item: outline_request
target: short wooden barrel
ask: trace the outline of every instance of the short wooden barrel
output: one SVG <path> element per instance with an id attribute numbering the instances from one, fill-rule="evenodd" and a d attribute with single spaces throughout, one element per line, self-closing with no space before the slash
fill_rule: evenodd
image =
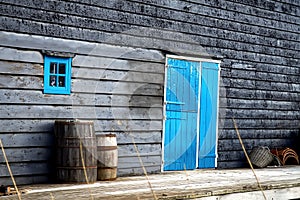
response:
<path id="1" fill-rule="evenodd" d="M 98 169 L 97 174 L 98 180 L 115 180 L 117 177 L 118 154 L 117 145 L 116 134 L 104 134 L 102 135 L 97 135 L 97 149 L 98 163 L 97 161 Z"/>
<path id="2" fill-rule="evenodd" d="M 56 175 L 57 181 L 62 182 L 68 182 L 89 183 L 97 181 L 97 150 L 95 133 L 94 128 L 94 123 L 91 121 L 55 121 L 55 128 L 56 156 Z"/>

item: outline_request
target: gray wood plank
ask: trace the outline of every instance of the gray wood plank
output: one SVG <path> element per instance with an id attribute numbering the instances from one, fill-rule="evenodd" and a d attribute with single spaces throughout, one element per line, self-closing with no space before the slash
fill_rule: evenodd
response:
<path id="1" fill-rule="evenodd" d="M 107 94 L 93 94 L 77 93 L 73 93 L 70 95 L 58 95 L 44 94 L 40 91 L 28 90 L 15 90 L 0 89 L 0 104 L 12 104 L 35 105 L 53 105 L 86 106 L 108 106 L 115 107 L 113 106 L 122 107 L 162 107 L 163 103 L 162 97 L 149 96 L 129 95 L 120 95 L 116 94 L 112 95 Z"/>
<path id="2" fill-rule="evenodd" d="M 297 76 L 294 74 L 282 74 L 272 73 L 271 71 L 265 72 L 258 72 L 257 69 L 253 69 L 253 71 L 242 69 L 234 70 L 236 69 L 232 69 L 229 71 L 223 71 L 222 76 L 224 78 L 232 78 L 249 79 L 261 81 L 269 81 L 269 82 L 273 81 L 287 83 L 300 83 L 299 76 Z M 299 69 L 296 70 L 299 71 Z"/>
<path id="3" fill-rule="evenodd" d="M 254 25 L 266 28 L 271 28 L 284 30 L 282 27 L 282 23 L 277 20 L 263 19 L 254 15 L 250 16 L 251 17 L 239 12 L 233 12 L 229 10 L 219 9 L 214 11 L 214 8 L 208 7 L 201 5 L 202 6 L 195 5 L 192 9 L 197 8 L 197 15 L 186 12 L 179 12 L 174 10 L 166 9 L 159 7 L 154 8 L 146 5 L 140 5 L 135 3 L 136 6 L 129 6 L 129 2 L 123 5 L 121 10 L 113 8 L 103 8 L 106 5 L 100 4 L 101 7 L 90 6 L 77 4 L 76 14 L 72 9 L 67 9 L 73 4 L 61 2 L 58 11 L 69 14 L 69 16 L 79 15 L 93 17 L 99 19 L 107 19 L 107 17 L 111 15 L 116 16 L 116 21 L 120 21 L 124 23 L 128 23 L 137 25 L 138 20 L 143 26 L 148 26 L 148 24 L 157 26 L 157 21 L 161 24 L 167 24 L 168 20 L 172 19 L 174 21 L 182 22 L 182 21 L 199 25 L 207 25 L 216 23 L 208 17 L 217 12 L 219 15 L 219 19 L 222 23 L 216 25 L 225 28 L 232 20 L 246 26 Z M 73 20 L 67 20 L 66 17 L 58 17 L 57 14 L 55 19 L 49 12 L 43 12 L 39 13 L 37 9 L 32 9 L 28 8 L 19 12 L 22 18 L 28 18 L 30 16 L 39 20 L 54 23 L 67 23 L 74 26 L 76 22 L 84 26 L 89 24 L 97 26 L 96 22 L 91 23 L 90 20 L 80 21 L 80 19 L 73 17 Z M 5 12 L 12 15 L 17 12 L 17 6 L 12 7 L 8 5 L 8 8 L 4 7 Z M 285 23 L 284 25 L 290 30 L 295 30 L 298 28 L 293 24 Z M 52 3 L 46 1 L 43 8 L 51 11 Z M 149 10 L 147 15 L 137 9 L 133 9 L 141 6 L 145 9 Z M 123 20 L 128 17 L 128 12 L 121 12 L 126 10 L 126 8 L 130 10 L 133 19 Z M 30 3 L 30 7 L 36 7 L 31 1 Z M 35 11 L 37 13 L 33 16 L 29 14 Z M 204 24 L 205 20 L 212 23 Z M 153 18 L 154 15 L 156 18 L 156 24 Z M 185 28 L 188 30 L 194 30 L 191 28 Z M 105 28 L 105 27 L 98 25 L 98 27 Z M 89 12 L 83 12 L 89 9 Z M 144 21 L 148 21 L 147 25 Z M 239 29 L 242 30 L 249 30 L 247 29 Z M 44 16 L 48 14 L 49 16 Z M 199 13 L 201 17 L 199 18 Z"/>
<path id="4" fill-rule="evenodd" d="M 234 109 L 228 109 L 226 112 L 226 116 L 229 118 L 248 119 L 254 119 L 258 120 L 265 119 L 270 119 L 279 120 L 281 119 L 286 120 L 290 119 L 290 120 L 300 119 L 299 112 L 298 110 L 289 111 L 291 110 L 284 111 L 276 110 L 277 111 L 272 110 L 268 110 L 264 109 L 260 110 L 261 109 L 253 109 L 255 108 L 249 109 L 241 109 L 238 108 Z"/>
<path id="5" fill-rule="evenodd" d="M 100 133 L 104 131 L 123 131 L 126 133 L 130 133 L 133 131 L 162 131 L 162 120 L 108 120 L 104 119 L 102 120 L 94 120 L 95 131 Z M 53 132 L 54 122 L 56 119 L 49 120 L 49 119 L 42 120 L 36 119 L 2 119 L 0 122 L 1 127 L 3 127 L 1 131 L 3 133 L 14 133 L 18 132 L 22 133 L 35 132 Z"/>
<path id="6" fill-rule="evenodd" d="M 114 132 L 110 131 L 112 132 L 97 132 L 97 134 L 103 134 L 112 133 L 116 134 L 117 141 L 118 145 L 131 144 L 133 143 L 133 141 L 138 144 L 143 144 L 152 143 L 161 144 L 162 138 L 162 133 L 159 131 L 152 131 L 146 132 L 141 131 L 119 132 Z"/>
<path id="7" fill-rule="evenodd" d="M 237 0 L 234 2 L 237 2 L 246 5 L 258 7 L 267 10 L 274 10 L 278 12 L 285 13 L 291 13 L 295 15 L 296 17 L 299 13 L 299 10 L 296 9 L 296 7 L 288 5 L 286 1 L 281 3 L 281 6 L 275 6 L 275 2 L 268 2 L 266 3 L 262 1 L 255 2 L 250 2 L 246 0 Z M 297 2 L 295 5 L 299 5 Z M 276 3 L 278 3 L 277 1 Z M 294 1 L 293 3 L 295 3 Z"/>
<path id="8" fill-rule="evenodd" d="M 77 16 L 72 16 L 74 13 L 70 13 L 73 20 L 68 19 L 65 14 L 56 13 L 55 18 L 53 17 L 54 13 L 45 12 L 44 10 L 42 11 L 36 9 L 32 9 L 28 7 L 25 9 L 20 9 L 25 7 L 7 5 L 3 4 L 0 11 L 4 12 L 8 15 L 12 15 L 17 12 L 22 18 L 29 19 L 31 17 L 36 20 L 44 21 L 54 23 L 66 23 L 73 26 L 77 23 L 83 26 L 87 24 L 87 20 L 83 21 Z M 198 22 L 200 20 L 194 19 L 195 17 L 189 13 L 185 13 L 185 15 L 180 12 L 173 10 L 171 13 L 169 9 L 156 8 L 156 13 L 153 12 L 154 8 L 152 8 L 148 5 L 142 5 L 145 9 L 149 10 L 148 14 L 152 15 L 156 14 L 156 18 L 167 17 L 169 20 L 172 13 L 176 22 L 177 20 L 181 21 L 186 19 L 186 21 Z M 100 11 L 100 10 L 104 13 L 108 12 L 107 4 L 103 3 L 99 5 L 103 8 L 91 6 L 76 4 L 79 8 L 77 12 L 79 11 L 83 16 L 82 9 L 89 9 L 90 13 Z M 123 10 L 128 12 L 132 12 L 134 13 L 133 17 L 137 18 L 135 15 L 137 13 L 141 14 L 139 8 L 142 6 L 136 3 L 134 5 L 138 8 L 134 9 L 131 2 L 126 2 L 121 5 Z M 210 13 L 212 8 L 208 9 L 206 6 L 202 6 L 202 9 L 198 11 L 200 15 L 206 10 L 205 14 Z M 110 7 L 110 10 L 116 15 L 126 15 L 119 12 L 120 8 L 118 9 Z M 238 19 L 243 17 L 243 15 L 239 13 L 238 16 L 227 14 L 226 17 L 229 18 L 233 18 L 233 16 Z M 60 3 L 60 7 L 70 7 L 70 4 L 64 3 Z M 44 9 L 49 9 L 48 6 L 51 6 L 51 3 L 47 2 L 46 1 Z M 96 14 L 97 18 L 103 19 L 105 14 Z M 257 19 L 257 24 L 260 25 L 261 19 Z M 58 9 L 62 12 L 69 12 L 66 10 Z M 101 25 L 96 22 L 92 23 L 89 24 Z M 34 15 L 29 15 L 33 12 L 37 13 Z M 223 12 L 219 12 L 222 18 Z M 163 12 L 166 15 L 162 15 Z M 266 21 L 264 25 L 269 21 Z M 101 28 L 105 28 L 102 25 Z M 88 21 L 92 21 L 91 19 Z"/>
<path id="9" fill-rule="evenodd" d="M 7 74 L 30 75 L 39 75 L 39 76 L 43 75 L 43 65 L 41 64 L 24 63 L 22 63 L 18 61 L 14 62 L 8 61 L 4 61 L 0 60 L 1 71 L 0 72 L 2 74 Z"/>
<path id="10" fill-rule="evenodd" d="M 156 38 L 162 38 L 158 36 L 154 38 L 146 35 L 140 36 L 133 35 L 129 35 L 125 33 L 114 34 L 105 32 L 102 32 L 101 37 L 98 41 L 119 45 L 136 47 L 149 48 L 155 46 L 159 49 L 171 52 L 175 52 L 184 54 L 199 55 L 204 55 L 209 56 L 210 54 L 198 44 L 197 45 L 189 44 L 179 41 L 175 42 L 168 38 L 158 39 Z M 58 36 L 64 34 L 64 32 L 72 32 L 73 37 L 77 39 L 83 39 L 82 36 L 83 35 L 87 38 L 96 38 L 97 31 L 93 31 L 85 29 L 82 29 L 75 27 L 64 26 L 64 27 L 53 24 L 45 24 L 42 26 L 46 26 L 50 29 L 57 29 Z M 195 39 L 193 40 L 197 41 L 201 41 L 200 45 L 208 45 L 221 48 L 219 50 L 231 48 L 232 50 L 232 45 L 236 45 L 234 46 L 239 47 L 243 44 L 238 44 L 219 41 L 214 38 L 211 38 L 211 33 L 207 38 L 203 37 Z M 227 54 L 231 56 L 238 54 L 242 50 L 247 52 L 250 46 L 251 42 L 259 40 L 260 45 L 264 44 L 268 45 L 273 43 L 277 43 L 277 40 L 271 41 L 265 41 L 268 40 L 272 40 L 272 38 L 268 38 L 260 39 L 260 37 L 253 37 L 247 46 L 245 44 L 243 49 L 239 48 L 235 50 L 239 52 L 222 52 L 222 54 Z M 288 43 L 283 40 L 280 44 L 280 48 L 290 49 L 293 45 L 297 50 L 300 47 L 294 42 L 290 42 Z M 3 20 L 11 22 L 8 23 L 13 24 L 19 24 L 24 21 L 20 22 L 16 19 L 6 18 Z M 281 62 L 277 55 L 272 57 L 264 57 L 261 59 L 277 60 L 277 62 Z M 185 30 L 191 30 L 198 29 L 198 27 L 187 27 Z M 248 38 L 250 34 L 244 34 L 240 40 L 244 40 L 244 38 Z M 203 32 L 200 30 L 193 33 L 196 34 Z M 257 47 L 252 47 L 252 51 L 256 51 Z M 41 28 L 39 23 L 36 23 L 35 26 Z M 256 58 L 255 53 L 249 54 L 255 58 Z M 45 29 L 39 30 L 37 34 L 38 34 Z M 182 22 L 177 25 L 182 27 Z M 287 51 L 277 50 L 282 51 L 281 55 Z M 23 29 L 28 29 L 25 25 Z M 177 32 L 182 32 L 183 30 L 178 30 Z M 266 48 L 266 51 L 270 51 L 270 49 Z M 216 26 L 223 25 L 221 24 L 216 24 Z M 241 27 L 236 27 L 237 29 L 241 29 Z M 255 33 L 260 30 L 254 30 Z M 237 59 L 241 59 L 242 55 Z M 216 23 L 213 20 L 212 23 Z M 12 25 L 11 28 L 15 28 Z M 144 31 L 146 33 L 150 31 Z M 33 22 L 28 22 L 29 23 L 35 23 Z M 168 34 L 162 34 L 165 35 L 170 35 Z M 249 27 L 245 27 L 246 29 Z"/>
<path id="11" fill-rule="evenodd" d="M 256 146 L 266 146 L 270 148 L 270 149 L 275 148 L 282 148 L 290 146 L 292 144 L 291 141 L 287 140 L 284 138 L 280 139 L 243 139 L 243 143 L 246 149 L 246 150 L 250 150 Z M 240 143 L 238 139 L 230 139 L 230 142 L 229 140 L 221 139 L 223 140 L 219 140 L 218 144 L 219 152 L 220 153 L 223 151 L 233 151 L 242 150 L 242 148 Z"/>
<path id="12" fill-rule="evenodd" d="M 147 1 L 147 5 L 152 5 L 156 7 L 161 7 L 166 8 L 169 10 L 183 11 L 181 9 L 187 6 L 192 5 L 186 12 L 195 14 L 199 13 L 206 15 L 210 15 L 217 12 L 222 14 L 222 17 L 222 18 L 234 15 L 230 11 L 246 14 L 250 19 L 254 16 L 259 16 L 264 18 L 275 19 L 278 21 L 284 21 L 293 23 L 296 21 L 296 17 L 280 12 L 274 12 L 274 10 L 269 11 L 265 8 L 262 9 L 252 5 L 241 4 L 235 1 L 229 2 L 231 1 L 220 1 L 216 3 L 209 1 L 201 1 L 201 2 L 193 0 L 189 2 L 172 1 L 150 0 L 152 1 Z M 142 5 L 138 5 L 136 9 L 138 12 L 142 12 Z M 111 8 L 110 3 L 106 1 L 104 5 Z M 153 10 L 147 7 L 150 13 L 152 14 Z M 139 1 L 133 0 L 131 2 L 140 3 Z M 298 5 L 298 4 L 293 1 L 294 5 Z M 203 7 L 206 9 L 201 10 L 201 7 Z M 286 4 L 286 1 L 282 2 Z M 221 12 L 220 8 L 223 8 Z M 227 14 L 227 16 L 223 16 L 223 15 Z M 163 13 L 158 13 L 161 15 Z M 170 18 L 168 15 L 166 17 Z"/>
<path id="13" fill-rule="evenodd" d="M 102 37 L 101 41 L 106 41 L 107 43 L 111 43 L 126 46 L 131 46 L 138 47 L 149 48 L 153 46 L 157 46 L 160 50 L 161 49 L 172 52 L 187 53 L 193 55 L 200 54 L 208 56 L 210 55 L 205 49 L 201 48 L 199 50 L 200 45 L 193 45 L 191 44 L 187 45 L 183 42 L 176 42 L 176 44 L 166 39 L 164 40 L 148 37 L 142 37 L 130 36 L 126 34 L 119 34 L 115 35 L 107 33 L 102 32 Z M 48 29 L 58 29 L 57 34 L 65 34 L 61 32 L 73 32 L 73 37 L 77 39 L 81 39 L 82 35 L 85 35 L 85 38 L 95 38 L 96 31 L 88 31 L 77 28 L 67 26 L 63 27 L 53 24 L 44 24 L 44 26 L 53 26 Z M 212 42 L 213 39 L 208 37 L 206 40 L 201 40 L 201 45 L 216 45 L 223 44 L 216 40 Z M 296 49 L 297 44 L 292 42 L 286 43 L 284 41 L 280 43 L 281 48 L 288 48 L 293 45 Z M 3 21 L 10 21 L 9 24 L 18 24 L 23 23 L 15 19 L 4 18 Z M 277 59 L 276 56 L 273 56 L 272 60 L 276 60 L 280 62 L 280 59 Z M 228 48 L 228 42 L 226 47 L 220 46 L 221 49 Z M 247 47 L 242 49 L 238 49 L 238 51 L 249 49 Z M 185 30 L 192 30 L 196 28 L 186 28 Z M 41 28 L 39 23 L 34 26 Z M 267 39 L 266 38 L 260 41 L 263 42 Z M 202 31 L 198 31 L 193 34 L 196 34 Z M 231 53 L 232 56 L 238 53 Z M 28 27 L 24 26 L 24 30 Z M 252 49 L 254 50 L 257 48 L 253 47 Z M 253 41 L 257 40 L 257 36 L 254 40 Z M 27 22 L 32 24 L 34 22 Z M 271 41 L 267 44 L 273 43 Z M 11 28 L 16 26 L 12 25 Z M 42 29 L 37 32 L 43 31 Z M 237 29 L 241 29 L 239 26 Z M 183 30 L 177 30 L 180 32 Z M 167 33 L 163 35 L 168 35 Z M 274 44 L 277 40 L 273 42 Z M 225 54 L 227 52 L 222 52 Z M 263 58 L 267 59 L 268 57 Z M 195 40 L 198 41 L 199 39 Z M 8 23 L 4 22 L 2 23 Z M 268 50 L 268 48 L 265 49 Z"/>
<path id="14" fill-rule="evenodd" d="M 54 135 L 51 133 L 32 133 L 28 132 L 30 133 L 2 133 L 0 134 L 0 138 L 2 141 L 4 147 L 7 148 L 28 147 L 26 148 L 35 147 L 52 147 L 54 143 Z"/>
<path id="15" fill-rule="evenodd" d="M 14 119 L 2 119 L 1 118 L 0 123 L 1 128 L 2 126 L 1 133 L 16 133 L 20 132 L 20 133 L 39 132 L 52 132 L 53 130 L 54 124 L 54 120 L 50 120 L 48 119 L 44 120 L 38 119 L 18 119 L 20 120 Z"/>
<path id="16" fill-rule="evenodd" d="M 132 157 L 127 156 L 129 157 L 119 157 L 118 160 L 118 167 L 121 168 L 134 168 L 152 166 L 157 166 L 161 165 L 161 156 L 141 156 L 140 158 L 131 156 Z"/>
<path id="17" fill-rule="evenodd" d="M 225 151 L 227 152 L 223 152 L 219 153 L 219 155 L 218 159 L 220 162 L 237 161 L 242 161 L 247 162 L 246 157 L 243 151 Z M 252 149 L 251 149 L 247 151 L 247 154 L 250 155 Z"/>
<path id="18" fill-rule="evenodd" d="M 297 73 L 299 73 L 299 67 L 291 65 L 279 65 L 275 64 L 259 63 L 253 63 L 251 60 L 245 61 L 229 59 L 227 60 L 223 60 L 222 64 L 222 68 L 224 68 L 224 70 L 221 70 L 226 72 L 228 69 L 229 73 L 231 70 L 242 70 L 249 71 L 264 72 L 274 74 L 294 75 Z"/>
<path id="19" fill-rule="evenodd" d="M 50 162 L 53 156 L 53 152 L 48 148 L 34 148 L 26 147 L 26 145 L 25 144 L 23 148 L 5 148 L 5 152 L 9 163 L 17 163 L 17 162 L 21 163 L 28 162 L 35 162 L 37 161 L 42 162 L 40 161 Z M 1 164 L 5 164 L 5 161 L 2 155 L 3 155 L 1 151 L 0 162 Z M 30 142 L 29 145 L 30 147 Z"/>
<path id="20" fill-rule="evenodd" d="M 267 57 L 263 59 L 275 60 L 278 59 L 277 62 L 280 62 L 280 59 L 276 58 L 279 56 L 274 56 L 272 59 Z M 234 55 L 238 53 L 236 52 L 234 53 L 231 54 Z M 124 41 L 131 41 L 127 39 L 128 40 L 121 40 Z M 144 43 L 142 40 L 141 43 Z M 210 41 L 209 43 L 211 43 Z M 124 45 L 126 45 L 125 43 Z M 89 34 L 90 34 L 90 33 L 89 32 Z M 223 48 L 222 47 L 222 49 L 223 49 Z M 240 51 L 240 50 L 239 49 L 239 51 Z M 226 53 L 226 52 L 225 51 L 225 53 Z M 252 55 L 252 54 L 251 53 L 251 55 Z M 239 59 L 240 59 L 240 58 L 239 57 Z"/>
<path id="21" fill-rule="evenodd" d="M 139 95 L 140 94 L 145 95 L 162 96 L 163 92 L 162 85 L 145 83 L 123 82 L 113 82 L 77 79 L 72 79 L 72 92 L 98 93 L 119 94 Z M 39 89 L 39 90 L 43 89 L 43 77 L 27 76 L 14 76 L 0 75 L 0 88 L 5 88 L 28 89 Z"/>
<path id="22" fill-rule="evenodd" d="M 43 87 L 43 77 L 31 76 L 13 76 L 1 75 L 0 73 L 0 88 L 5 88 L 24 89 L 36 89 L 41 90 Z"/>
<path id="23" fill-rule="evenodd" d="M 68 106 L 38 106 L 34 105 L 30 106 L 14 105 L 9 105 L 5 106 L 0 106 L 0 118 L 11 119 L 47 119 L 51 118 L 56 119 L 92 119 L 90 118 L 99 119 L 129 119 L 158 120 L 162 119 L 162 108 L 122 108 L 100 107 L 90 107 Z"/>
<path id="24" fill-rule="evenodd" d="M 136 168 L 131 167 L 129 168 L 118 168 L 118 176 L 122 176 L 135 175 L 144 175 L 144 171 L 143 168 L 140 167 Z M 157 166 L 157 165 L 155 166 L 146 166 L 145 168 L 147 172 L 147 174 L 157 173 L 161 172 L 161 166 Z"/>
<path id="25" fill-rule="evenodd" d="M 222 26 L 223 23 L 218 24 Z M 226 28 L 227 28 L 231 26 L 227 26 Z M 253 32 L 257 33 L 257 31 L 255 31 Z M 265 31 L 267 33 L 270 31 Z M 245 30 L 248 30 L 246 27 Z M 238 30 L 238 26 L 237 29 L 234 30 Z M 197 32 L 201 32 L 203 31 L 199 31 Z M 283 34 L 279 34 L 277 35 L 281 35 Z M 274 34 L 273 31 L 272 34 Z M 286 39 L 286 37 L 283 38 Z M 264 39 L 266 39 L 265 37 Z M 181 16 L 181 15 L 180 14 L 180 16 Z M 259 18 L 258 17 L 258 19 L 259 19 Z M 275 22 L 275 24 L 276 24 L 276 23 Z M 259 31 L 258 30 L 258 32 L 259 32 Z M 166 35 L 166 34 L 165 33 L 165 35 Z M 273 38 L 273 35 L 272 36 Z M 276 41 L 275 40 L 275 42 L 276 42 Z M 269 42 L 269 44 L 270 44 L 270 43 Z"/>
<path id="26" fill-rule="evenodd" d="M 266 139 L 287 138 L 291 138 L 291 139 L 299 137 L 299 131 L 297 127 L 291 127 L 288 129 L 275 130 L 273 129 L 269 130 L 263 129 L 239 129 L 240 136 L 244 139 Z M 237 135 L 236 130 L 228 129 L 220 129 L 218 133 L 218 138 L 221 139 L 237 139 Z"/>
<path id="27" fill-rule="evenodd" d="M 238 99 L 228 98 L 225 106 L 228 110 L 229 108 L 250 109 L 255 108 L 259 110 L 262 109 L 266 109 L 275 111 L 276 110 L 283 110 L 290 111 L 297 110 L 300 108 L 298 103 L 296 102 L 281 101 L 267 100 L 242 99 Z"/>
<path id="28" fill-rule="evenodd" d="M 129 144 L 125 145 L 118 145 L 118 153 L 119 157 L 136 157 L 139 155 L 143 157 L 146 156 L 160 156 L 161 154 L 161 145 L 159 144 Z M 135 149 L 137 148 L 137 150 Z M 136 145 L 136 148 L 135 147 Z"/>
<path id="29" fill-rule="evenodd" d="M 297 91 L 294 92 L 290 91 L 278 91 L 264 90 L 260 90 L 253 88 L 246 88 L 242 89 L 236 88 L 228 88 L 227 86 L 226 91 L 226 97 L 229 98 L 235 98 L 248 99 L 267 100 L 283 101 L 290 102 L 290 101 L 295 102 L 299 101 L 299 95 Z"/>
<path id="30" fill-rule="evenodd" d="M 263 63 L 267 64 L 276 65 L 292 66 L 295 65 L 296 67 L 299 61 L 296 59 L 281 57 L 279 54 L 277 57 L 272 55 L 268 55 L 260 53 L 259 54 L 254 52 L 249 52 L 238 50 L 227 49 L 221 48 L 209 47 L 209 50 L 213 52 L 217 52 L 225 57 L 229 58 L 233 60 L 242 61 L 242 62 L 251 60 L 252 63 Z M 286 46 L 282 48 L 288 48 L 292 50 L 297 50 L 296 51 L 300 49 L 300 45 L 296 44 L 294 47 L 286 45 Z"/>
<path id="31" fill-rule="evenodd" d="M 95 123 L 95 131 L 98 133 L 105 131 L 123 131 L 126 133 L 131 133 L 132 131 L 136 132 L 137 131 L 142 131 L 140 132 L 147 131 L 162 131 L 162 121 L 160 120 L 109 120 L 103 119 L 101 120 L 96 120 Z"/>
<path id="32" fill-rule="evenodd" d="M 10 163 L 10 167 L 13 175 L 16 176 L 23 176 L 30 175 L 28 176 L 40 175 L 44 175 L 49 173 L 49 167 L 47 163 L 43 162 L 29 163 L 25 163 Z M 10 175 L 7 169 L 7 168 L 6 164 L 0 164 L 0 172 L 1 176 L 5 176 L 9 177 Z"/>
<path id="33" fill-rule="evenodd" d="M 61 52 L 76 53 L 94 56 L 103 56 L 113 58 L 124 58 L 140 60 L 161 62 L 164 61 L 164 57 L 159 51 L 136 48 L 116 46 L 107 44 L 94 43 L 92 42 L 76 41 L 68 39 L 57 38 L 24 34 L 13 33 L 9 32 L 2 31 L 0 34 L 1 44 L 6 46 L 40 50 L 48 50 Z"/>
<path id="34" fill-rule="evenodd" d="M 229 162 L 219 161 L 218 162 L 217 168 L 221 169 L 225 169 L 240 168 L 249 167 L 249 166 L 246 161 L 242 161 L 240 160 L 238 161 L 233 161 Z"/>
<path id="35" fill-rule="evenodd" d="M 18 176 L 14 177 L 15 181 L 19 187 L 20 184 L 21 185 L 32 184 L 49 183 L 50 179 L 47 175 L 33 175 L 31 176 Z M 9 185 L 12 186 L 13 184 L 13 183 L 10 177 L 0 177 L 0 180 L 1 184 L 9 186 Z"/>
<path id="36" fill-rule="evenodd" d="M 299 119 L 292 119 L 294 120 L 288 119 L 262 119 L 258 120 L 253 118 L 251 119 L 236 119 L 236 122 L 239 129 L 272 129 L 270 130 L 279 129 L 288 129 L 296 127 L 299 127 Z M 226 127 L 226 129 L 234 129 L 232 118 L 225 118 L 221 125 L 222 125 L 223 128 Z"/>
<path id="37" fill-rule="evenodd" d="M 35 63 L 43 63 L 43 58 L 41 54 L 37 51 L 27 51 L 15 49 L 14 48 L 0 47 L 0 58 L 1 60 L 16 61 L 21 61 Z"/>
<path id="38" fill-rule="evenodd" d="M 240 88 L 251 89 L 264 90 L 281 91 L 286 92 L 284 91 L 296 92 L 300 90 L 300 84 L 294 83 L 273 82 L 269 82 L 257 80 L 237 79 L 232 78 L 230 79 L 223 79 L 223 82 L 224 86 L 230 87 L 233 88 Z"/>
<path id="39" fill-rule="evenodd" d="M 76 78 L 80 78 L 96 80 L 101 80 L 110 81 L 108 80 L 116 81 L 133 82 L 148 83 L 152 83 L 163 84 L 164 80 L 164 75 L 162 74 L 153 74 L 148 72 L 146 73 L 137 72 L 129 71 L 119 71 L 111 69 L 112 70 L 106 69 L 100 69 L 80 68 L 72 68 L 72 77 Z M 146 65 L 143 67 L 145 68 L 148 66 Z"/>
<path id="40" fill-rule="evenodd" d="M 249 23 L 253 23 L 256 21 L 258 25 L 262 26 L 266 26 L 267 24 L 271 27 L 277 26 L 276 22 L 281 21 L 276 18 L 271 18 L 267 15 L 263 16 L 270 19 L 265 23 L 262 18 L 258 19 L 258 17 L 254 15 L 250 15 L 253 13 L 245 13 L 245 9 L 253 9 L 253 7 L 246 7 L 244 4 L 243 6 L 236 3 L 222 1 L 217 3 L 220 5 L 218 5 L 211 3 L 207 6 L 207 2 L 191 1 L 196 4 L 192 4 L 189 2 L 192 7 L 188 11 L 190 17 L 191 13 L 201 15 L 210 16 L 214 13 L 219 13 L 219 18 L 227 20 L 232 20 L 243 23 L 247 22 Z M 184 2 L 176 1 L 176 3 L 169 3 L 165 10 L 159 10 L 158 14 L 160 18 L 161 17 L 172 19 L 171 14 L 177 14 L 176 19 L 181 21 L 182 17 L 180 12 L 187 4 Z M 153 8 L 145 6 L 147 7 L 143 9 L 153 10 Z M 188 22 L 192 22 L 193 19 L 191 16 L 188 21 Z M 170 7 L 177 11 L 170 12 Z M 137 9 L 138 12 L 142 14 L 141 10 Z M 164 17 L 163 14 L 165 12 L 167 13 Z M 222 10 L 219 8 L 223 8 Z M 158 3 L 162 4 L 161 2 Z"/>
<path id="41" fill-rule="evenodd" d="M 93 68 L 110 70 L 114 69 L 117 70 L 128 70 L 144 72 L 160 73 L 164 73 L 164 64 L 160 63 L 150 62 L 143 62 L 139 61 L 127 60 L 122 59 L 122 56 L 115 58 L 115 59 L 103 57 L 98 57 L 90 55 L 89 56 L 83 55 L 76 55 L 72 61 L 72 65 L 78 67 L 86 67 Z"/>
<path id="42" fill-rule="evenodd" d="M 284 65 L 270 64 L 259 62 L 261 63 L 254 62 L 249 60 L 245 61 L 231 59 L 229 60 L 223 60 L 222 65 L 223 70 L 221 71 L 222 75 L 227 76 L 225 75 L 230 74 L 231 71 L 240 70 L 247 71 L 252 74 L 248 74 L 253 76 L 254 72 L 262 72 L 274 74 L 290 75 L 294 75 L 298 73 L 299 73 L 299 68 L 295 66 L 291 65 Z"/>
<path id="43" fill-rule="evenodd" d="M 141 95 L 162 96 L 163 94 L 163 90 L 162 85 L 145 83 L 138 83 L 124 82 L 118 81 L 114 82 L 108 81 L 96 81 L 79 79 L 75 79 L 73 80 L 72 81 L 72 92 L 98 93 L 115 94 L 137 95 Z"/>
<path id="44" fill-rule="evenodd" d="M 48 104 L 55 105 L 57 104 L 62 105 L 95 105 L 95 95 L 83 94 L 71 94 L 71 96 L 57 95 L 43 94 L 42 91 L 30 90 L 4 89 L 0 89 L 0 101 L 2 105 L 5 104 L 20 104 L 27 105 L 25 104 L 34 105 Z"/>
<path id="45" fill-rule="evenodd" d="M 218 161 L 222 162 L 223 161 L 246 161 L 246 157 L 243 151 L 225 151 L 227 152 L 223 152 L 219 153 L 218 160 Z M 249 155 L 251 151 L 247 151 L 248 155 Z"/>

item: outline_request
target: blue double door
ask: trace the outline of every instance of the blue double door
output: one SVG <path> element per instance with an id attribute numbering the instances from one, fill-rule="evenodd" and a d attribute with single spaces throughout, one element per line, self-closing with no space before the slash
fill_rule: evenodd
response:
<path id="1" fill-rule="evenodd" d="M 200 168 L 212 168 L 216 167 L 216 160 L 217 154 L 216 150 L 217 132 L 217 117 L 219 70 L 219 63 L 212 62 L 192 61 L 182 59 L 168 58 L 166 68 L 166 79 L 165 110 L 164 133 L 164 151 L 163 168 L 165 171 L 170 170 L 186 170 Z"/>

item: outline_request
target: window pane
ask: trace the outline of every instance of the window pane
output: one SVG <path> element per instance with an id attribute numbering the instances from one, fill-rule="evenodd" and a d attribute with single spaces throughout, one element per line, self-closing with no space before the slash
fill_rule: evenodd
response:
<path id="1" fill-rule="evenodd" d="M 56 76 L 51 75 L 50 78 L 50 80 L 49 85 L 53 87 L 54 87 L 58 86 L 56 84 Z"/>
<path id="2" fill-rule="evenodd" d="M 59 66 L 59 74 L 66 74 L 66 64 L 62 63 L 60 63 Z"/>
<path id="3" fill-rule="evenodd" d="M 71 68 L 72 70 L 71 62 L 72 58 L 57 57 L 53 56 L 49 56 L 45 55 L 44 60 L 44 94 L 70 94 L 71 92 Z"/>
<path id="4" fill-rule="evenodd" d="M 50 73 L 55 74 L 56 72 L 57 63 L 53 62 L 50 62 Z"/>
<path id="5" fill-rule="evenodd" d="M 59 76 L 59 87 L 65 87 L 65 76 Z"/>

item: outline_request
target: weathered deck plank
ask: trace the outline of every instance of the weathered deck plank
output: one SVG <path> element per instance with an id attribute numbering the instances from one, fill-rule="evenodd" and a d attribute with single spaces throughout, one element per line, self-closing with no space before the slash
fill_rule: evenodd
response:
<path id="1" fill-rule="evenodd" d="M 29 190 L 27 194 L 21 196 L 27 200 L 36 199 L 46 200 L 52 197 L 59 200 L 64 199 L 86 199 L 92 197 L 98 199 L 154 199 L 153 192 L 158 199 L 195 199 L 203 197 L 214 197 L 216 200 L 215 194 L 219 197 L 226 194 L 235 193 L 241 193 L 255 191 L 259 192 L 259 197 L 262 197 L 262 194 L 258 187 L 255 177 L 250 169 L 241 169 L 237 170 L 200 170 L 180 172 L 172 172 L 156 175 L 148 175 L 148 179 L 144 176 L 124 177 L 119 177 L 116 181 L 98 182 L 88 185 L 87 184 L 81 185 L 68 184 L 56 185 L 32 185 L 20 187 L 24 190 Z M 295 167 L 274 168 L 259 169 L 255 170 L 264 191 L 268 198 L 275 198 L 286 199 L 287 195 L 295 199 L 300 197 L 298 192 L 296 192 L 300 185 L 299 180 L 300 176 L 299 171 L 299 166 L 293 166 Z M 282 189 L 286 189 L 285 193 L 279 195 L 279 193 L 269 193 L 269 190 L 276 189 Z M 17 199 L 17 196 L 5 197 L 5 199 Z M 151 189 L 149 186 L 151 183 Z"/>

